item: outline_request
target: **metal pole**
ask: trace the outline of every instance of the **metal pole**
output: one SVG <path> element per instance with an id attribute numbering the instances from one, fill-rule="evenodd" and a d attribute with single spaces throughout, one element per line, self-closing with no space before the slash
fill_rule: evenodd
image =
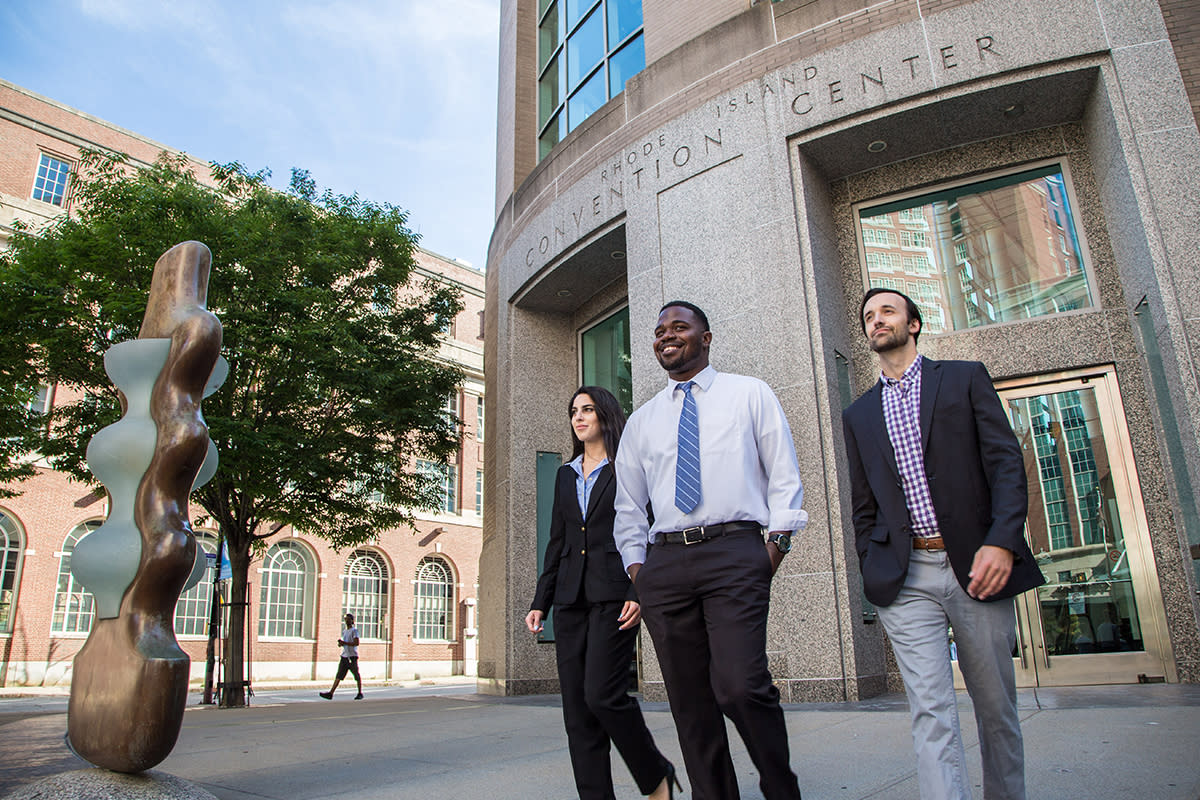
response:
<path id="1" fill-rule="evenodd" d="M 212 578 L 212 596 L 210 602 L 210 613 L 208 639 L 206 651 L 206 661 L 204 685 L 202 704 L 214 704 L 213 691 L 216 642 L 218 636 L 220 605 L 220 562 L 224 539 L 223 534 L 219 533 L 218 539 L 217 556 Z"/>

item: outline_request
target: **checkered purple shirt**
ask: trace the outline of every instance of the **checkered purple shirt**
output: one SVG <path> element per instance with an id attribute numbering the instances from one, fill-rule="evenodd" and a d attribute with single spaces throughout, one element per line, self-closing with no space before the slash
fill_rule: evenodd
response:
<path id="1" fill-rule="evenodd" d="M 903 483 L 903 488 L 913 527 L 913 536 L 939 536 L 936 515 L 924 469 L 919 417 L 920 405 L 922 355 L 918 354 L 914 361 L 898 380 L 881 375 L 883 409 L 885 421 Z"/>

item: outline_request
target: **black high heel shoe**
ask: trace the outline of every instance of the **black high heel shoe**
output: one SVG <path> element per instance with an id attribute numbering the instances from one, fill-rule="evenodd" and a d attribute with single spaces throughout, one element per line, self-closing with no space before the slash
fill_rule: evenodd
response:
<path id="1" fill-rule="evenodd" d="M 667 783 L 669 800 L 674 800 L 675 792 L 677 788 L 680 793 L 684 790 L 677 777 L 675 766 L 668 761 L 664 779 Z"/>

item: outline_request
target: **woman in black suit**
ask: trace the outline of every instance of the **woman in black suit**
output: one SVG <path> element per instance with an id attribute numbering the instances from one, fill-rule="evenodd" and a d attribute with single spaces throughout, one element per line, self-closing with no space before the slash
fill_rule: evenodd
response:
<path id="1" fill-rule="evenodd" d="M 576 391 L 569 405 L 574 458 L 557 473 L 551 528 L 542 571 L 525 625 L 533 633 L 540 632 L 550 607 L 554 605 L 556 654 L 569 749 L 580 800 L 615 800 L 610 765 L 610 741 L 617 748 L 642 793 L 656 800 L 672 798 L 677 782 L 673 765 L 657 749 L 635 699 L 626 692 L 640 617 L 640 606 L 613 539 L 615 480 L 612 464 L 626 419 L 615 396 L 601 387 L 585 386 Z"/>

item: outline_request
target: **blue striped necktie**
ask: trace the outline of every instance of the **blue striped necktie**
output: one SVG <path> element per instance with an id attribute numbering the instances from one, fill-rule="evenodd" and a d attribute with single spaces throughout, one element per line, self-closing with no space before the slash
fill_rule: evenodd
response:
<path id="1" fill-rule="evenodd" d="M 684 392 L 683 404 L 678 427 L 678 448 L 676 478 L 675 505 L 684 513 L 691 513 L 699 503 L 701 495 L 700 478 L 700 460 L 698 418 L 696 403 L 691 393 L 694 382 L 690 381 L 678 385 Z"/>

